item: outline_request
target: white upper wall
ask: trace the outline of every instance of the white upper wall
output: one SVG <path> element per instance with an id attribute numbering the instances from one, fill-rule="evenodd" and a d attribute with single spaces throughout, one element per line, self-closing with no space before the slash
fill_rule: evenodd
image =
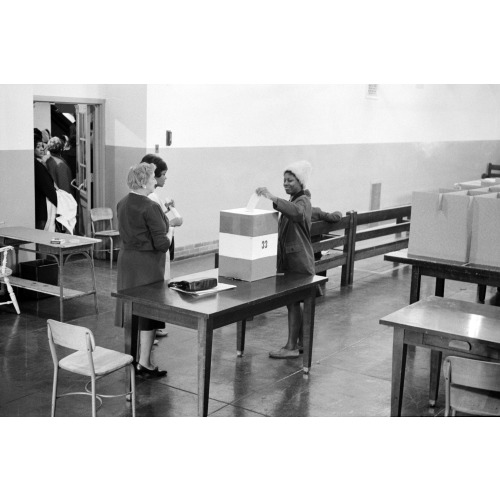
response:
<path id="1" fill-rule="evenodd" d="M 102 84 L 33 84 L 33 93 L 35 96 L 54 97 L 82 98 L 95 99 L 104 99 L 104 90 Z"/>
<path id="2" fill-rule="evenodd" d="M 0 85 L 0 151 L 9 150 L 23 150 L 33 148 L 33 112 L 32 85 Z"/>
<path id="3" fill-rule="evenodd" d="M 105 134 L 105 144 L 108 146 L 118 146 L 146 148 L 146 141 L 147 117 L 146 112 L 147 86 L 138 84 L 124 85 L 126 84 L 108 84 L 103 86 L 106 101 Z"/>
<path id="4" fill-rule="evenodd" d="M 500 85 L 378 85 L 378 99 L 366 99 L 367 85 L 155 85 L 147 85 L 147 148 L 154 148 L 155 144 L 165 147 L 165 130 L 173 131 L 173 147 L 213 147 L 342 144 L 455 141 L 499 139 L 500 135 L 499 111 L 500 101 Z"/>

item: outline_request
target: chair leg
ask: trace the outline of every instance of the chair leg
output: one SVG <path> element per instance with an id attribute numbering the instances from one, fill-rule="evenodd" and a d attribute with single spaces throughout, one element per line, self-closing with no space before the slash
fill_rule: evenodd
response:
<path id="1" fill-rule="evenodd" d="M 113 239 L 114 238 L 110 237 L 110 270 L 112 270 L 113 264 L 114 251 L 113 248 Z"/>
<path id="2" fill-rule="evenodd" d="M 55 417 L 56 405 L 57 394 L 58 376 L 58 368 L 54 366 L 53 387 L 52 395 L 51 410 L 51 417 Z"/>
<path id="3" fill-rule="evenodd" d="M 8 278 L 5 278 L 4 280 L 12 303 L 14 306 L 17 313 L 18 314 L 20 314 L 20 308 L 19 308 L 16 296 Z"/>
<path id="4" fill-rule="evenodd" d="M 136 403 L 136 399 L 135 378 L 135 369 L 133 363 L 131 363 L 130 366 L 130 384 L 132 395 L 131 393 L 132 399 L 132 417 L 136 417 L 136 411 L 135 407 Z"/>
<path id="5" fill-rule="evenodd" d="M 91 377 L 91 382 L 92 402 L 92 417 L 96 417 L 96 382 L 95 377 Z"/>

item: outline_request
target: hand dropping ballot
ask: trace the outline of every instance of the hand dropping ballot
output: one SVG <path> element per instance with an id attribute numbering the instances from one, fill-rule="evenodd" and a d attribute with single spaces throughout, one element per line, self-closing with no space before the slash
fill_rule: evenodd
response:
<path id="1" fill-rule="evenodd" d="M 247 204 L 246 209 L 248 212 L 252 212 L 256 207 L 259 201 L 260 197 L 256 192 L 253 192 Z"/>
<path id="2" fill-rule="evenodd" d="M 246 207 L 220 211 L 219 258 L 219 276 L 247 281 L 253 281 L 276 275 L 276 270 L 278 230 L 278 212 L 274 210 L 264 210 L 256 208 L 260 198 L 257 193 L 253 192 Z"/>

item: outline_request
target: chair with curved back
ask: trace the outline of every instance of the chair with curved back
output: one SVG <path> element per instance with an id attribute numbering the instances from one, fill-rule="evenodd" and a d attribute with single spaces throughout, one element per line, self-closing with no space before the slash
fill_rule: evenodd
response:
<path id="1" fill-rule="evenodd" d="M 445 417 L 450 415 L 455 416 L 457 411 L 473 415 L 494 416 L 500 416 L 500 363 L 490 362 L 454 356 L 448 356 L 443 363 L 443 368 L 445 383 Z"/>
<path id="2" fill-rule="evenodd" d="M 11 283 L 10 285 L 9 277 L 12 273 L 11 269 L 7 267 L 7 255 L 9 251 L 13 251 L 13 246 L 6 246 L 1 248 L 0 249 L 1 260 L 0 273 L 0 282 L 4 282 L 10 297 L 10 301 L 2 302 L 1 301 L 0 305 L 4 305 L 13 304 L 13 305 L 18 315 L 20 311 L 16 296 L 13 289 Z"/>
<path id="3" fill-rule="evenodd" d="M 96 417 L 97 406 L 95 401 L 99 401 L 99 409 L 102 404 L 102 398 L 111 397 L 131 397 L 132 407 L 132 416 L 135 417 L 135 372 L 132 356 L 116 351 L 96 346 L 93 334 L 89 329 L 82 327 L 49 319 L 47 323 L 48 339 L 54 365 L 53 388 L 52 395 L 51 416 L 55 417 L 56 403 L 57 399 L 63 397 L 71 395 L 86 395 L 92 397 L 92 416 Z M 128 366 L 130 370 L 130 391 L 120 394 L 96 394 L 96 382 L 103 377 Z M 59 369 L 90 377 L 90 381 L 85 385 L 85 392 L 76 392 L 57 394 L 58 378 Z M 59 360 L 56 345 L 71 349 L 75 351 Z M 91 391 L 87 390 L 91 383 Z"/>
<path id="4" fill-rule="evenodd" d="M 114 229 L 113 228 L 113 212 L 111 208 L 106 207 L 92 208 L 90 212 L 91 218 L 91 222 L 92 236 L 97 238 L 101 237 L 108 238 L 110 247 L 107 249 L 93 250 L 97 252 L 101 251 L 110 253 L 110 269 L 112 269 L 113 264 L 114 250 L 118 250 L 120 248 L 114 247 L 114 238 L 119 237 L 119 231 Z M 96 231 L 96 223 L 101 222 L 104 228 Z"/>

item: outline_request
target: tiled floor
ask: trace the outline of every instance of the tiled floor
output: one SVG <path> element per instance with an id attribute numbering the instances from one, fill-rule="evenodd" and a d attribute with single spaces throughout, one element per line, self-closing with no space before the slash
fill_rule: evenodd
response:
<path id="1" fill-rule="evenodd" d="M 215 331 L 210 390 L 209 417 L 245 416 L 313 417 L 356 416 L 387 417 L 390 412 L 390 393 L 392 330 L 378 324 L 379 318 L 406 305 L 409 298 L 410 270 L 407 266 L 396 267 L 378 257 L 356 263 L 353 287 L 340 287 L 340 269 L 330 271 L 325 296 L 317 300 L 312 371 L 308 376 L 301 372 L 301 360 L 273 360 L 268 357 L 268 350 L 284 345 L 287 329 L 286 308 L 256 317 L 248 323 L 245 356 L 239 359 L 235 354 L 235 325 Z M 0 416 L 49 416 L 53 367 L 46 334 L 46 318 L 58 318 L 58 301 L 54 297 L 41 300 L 20 302 L 22 314 L 18 317 L 11 306 L 0 306 Z M 154 352 L 155 361 L 170 372 L 166 378 L 154 380 L 137 378 L 137 416 L 196 416 L 197 409 L 197 335 L 194 331 L 168 325 L 169 337 L 161 338 Z M 99 313 L 95 314 L 91 296 L 65 302 L 65 321 L 88 327 L 94 332 L 98 345 L 123 351 L 123 331 L 113 326 L 114 300 L 110 295 L 116 284 L 116 270 L 104 261 L 96 261 Z M 403 416 L 442 416 L 444 403 L 442 385 L 435 409 L 428 408 L 427 395 L 429 351 L 417 349 L 409 353 L 403 409 Z M 90 400 L 85 395 L 59 400 L 58 416 L 90 416 Z M 172 269 L 173 277 L 209 268 L 213 264 L 213 256 L 174 262 Z M 71 288 L 88 287 L 89 274 L 83 260 L 68 263 L 66 275 Z M 130 416 L 130 405 L 120 398 L 105 401 L 97 416 Z M 448 281 L 445 296 L 475 301 L 475 286 Z M 83 390 L 83 378 L 63 372 L 60 378 L 60 390 Z M 121 391 L 125 376 L 118 374 L 103 380 L 100 390 Z M 433 294 L 433 279 L 422 278 L 422 296 Z M 496 289 L 488 288 L 487 302 L 496 303 Z"/>

